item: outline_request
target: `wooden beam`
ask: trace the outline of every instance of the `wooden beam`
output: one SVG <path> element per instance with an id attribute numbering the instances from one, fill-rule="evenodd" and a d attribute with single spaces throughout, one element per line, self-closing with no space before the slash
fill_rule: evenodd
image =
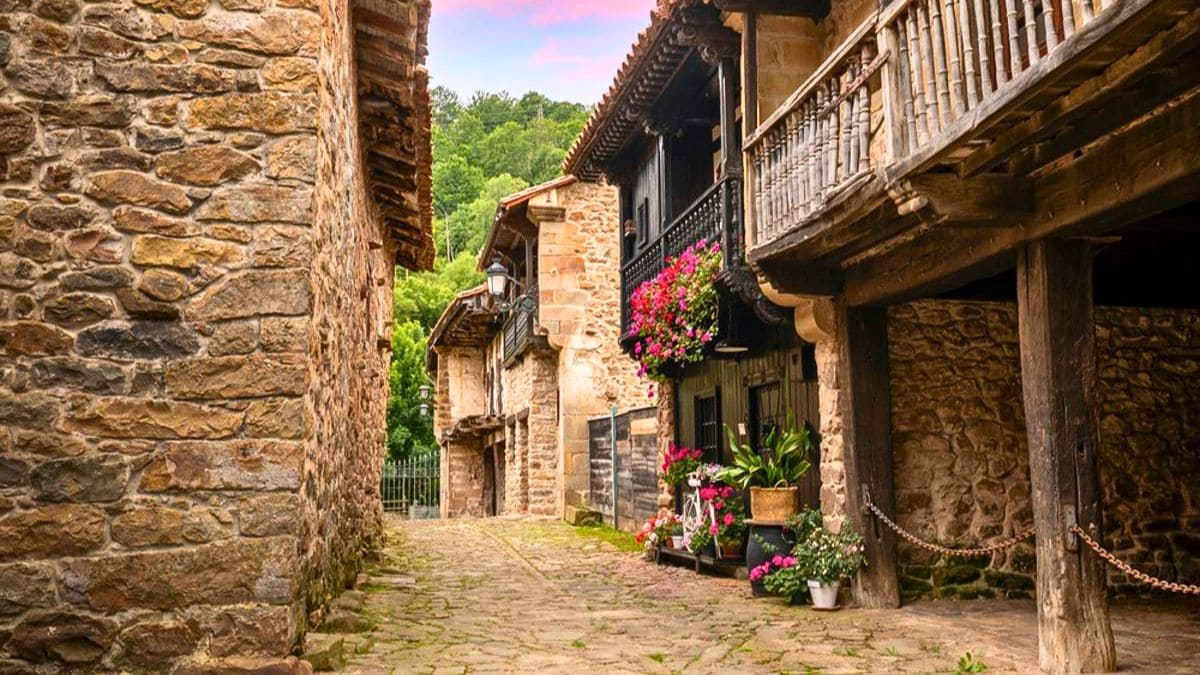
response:
<path id="1" fill-rule="evenodd" d="M 797 262 L 774 260 L 765 260 L 753 264 L 754 268 L 770 281 L 771 286 L 779 293 L 807 297 L 834 297 L 840 295 L 843 289 L 843 276 L 840 268 L 811 262 Z"/>
<path id="2" fill-rule="evenodd" d="M 843 405 L 844 453 L 847 516 L 858 532 L 862 534 L 868 563 L 854 581 L 853 594 L 857 604 L 867 608 L 892 608 L 900 606 L 895 535 L 888 527 L 864 512 L 867 490 L 871 501 L 894 519 L 893 474 L 893 455 L 891 445 L 891 413 L 887 343 L 887 316 L 884 308 L 842 308 L 840 319 L 840 359 L 845 369 Z"/>
<path id="3" fill-rule="evenodd" d="M 1157 35 L 1144 45 L 1114 63 L 1104 71 L 1000 134 L 990 143 L 966 158 L 959 167 L 962 175 L 972 175 L 989 170 L 1014 153 L 1061 131 L 1064 126 L 1103 106 L 1114 98 L 1118 97 L 1141 78 L 1158 68 L 1175 60 L 1195 48 L 1200 39 L 1200 12 L 1193 12 L 1172 28 Z M 1123 106 L 1118 106 L 1113 113 L 1098 115 L 1112 125 L 1115 112 L 1127 119 L 1131 114 Z"/>
<path id="4" fill-rule="evenodd" d="M 715 0 L 714 4 L 723 11 L 730 12 L 757 12 L 761 14 L 810 17 L 815 20 L 823 19 L 830 11 L 830 0 Z"/>
<path id="5" fill-rule="evenodd" d="M 846 269 L 846 300 L 850 305 L 886 304 L 932 295 L 1013 266 L 1017 249 L 1026 243 L 1050 236 L 1103 234 L 1124 225 L 1194 200 L 1200 189 L 1200 117 L 1200 90 L 1194 90 L 1188 97 L 1126 129 L 1088 147 L 1078 159 L 1032 182 L 1033 216 L 976 228 L 932 227 Z"/>
<path id="6" fill-rule="evenodd" d="M 745 12 L 742 36 L 742 91 L 743 137 L 747 137 L 757 128 L 759 119 L 758 68 L 758 35 L 757 22 L 758 16 L 755 10 Z"/>
<path id="7" fill-rule="evenodd" d="M 1075 522 L 1097 540 L 1102 535 L 1098 456 L 1097 386 L 1092 293 L 1092 253 L 1090 244 L 1081 240 L 1043 240 L 1027 244 L 1020 253 L 1018 267 L 1018 310 L 1022 384 L 1036 533 L 1038 615 L 1040 665 L 1044 671 L 1059 673 L 1115 671 L 1115 653 L 1108 611 L 1104 562 L 1068 531 Z"/>

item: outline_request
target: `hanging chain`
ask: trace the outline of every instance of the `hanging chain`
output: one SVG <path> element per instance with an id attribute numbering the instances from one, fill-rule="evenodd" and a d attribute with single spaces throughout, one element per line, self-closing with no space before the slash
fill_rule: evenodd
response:
<path id="1" fill-rule="evenodd" d="M 1120 571 L 1131 577 L 1158 589 L 1185 594 L 1200 595 L 1200 586 L 1182 584 L 1158 579 L 1138 570 L 1118 559 L 1091 537 L 1079 526 L 1079 525 L 1075 524 L 1070 526 L 1070 531 L 1077 536 L 1099 556 Z"/>
<path id="2" fill-rule="evenodd" d="M 948 556 L 975 557 L 988 555 L 1011 547 L 1032 537 L 1035 531 L 1031 528 L 1017 535 L 988 546 L 975 548 L 950 548 L 924 541 L 901 527 L 884 514 L 878 507 L 870 502 L 865 505 L 883 522 L 896 532 L 902 538 L 917 546 L 933 552 Z"/>

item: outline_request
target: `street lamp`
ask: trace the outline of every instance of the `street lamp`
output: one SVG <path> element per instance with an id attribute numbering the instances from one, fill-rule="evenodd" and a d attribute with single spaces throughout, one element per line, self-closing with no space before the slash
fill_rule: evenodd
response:
<path id="1" fill-rule="evenodd" d="M 504 313 L 511 311 L 512 307 L 504 298 L 508 283 L 512 283 L 517 292 L 523 293 L 523 285 L 515 278 L 509 274 L 507 269 L 501 262 L 499 256 L 494 256 L 491 264 L 486 268 L 485 272 L 489 294 L 498 302 L 499 312 Z M 532 310 L 535 305 L 534 300 L 527 295 L 523 295 L 516 301 L 523 310 Z"/>
<path id="2" fill-rule="evenodd" d="M 485 271 L 489 293 L 496 298 L 500 298 L 504 295 L 507 282 L 511 278 L 508 274 L 506 269 L 497 255 L 489 266 Z"/>
<path id="3" fill-rule="evenodd" d="M 418 394 L 420 402 L 418 406 L 419 414 L 422 417 L 427 417 L 430 413 L 429 399 L 432 391 L 431 387 L 427 384 L 423 384 L 418 387 Z"/>

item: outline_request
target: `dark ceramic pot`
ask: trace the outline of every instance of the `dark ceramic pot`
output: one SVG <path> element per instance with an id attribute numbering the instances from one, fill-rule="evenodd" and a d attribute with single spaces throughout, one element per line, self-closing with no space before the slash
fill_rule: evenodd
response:
<path id="1" fill-rule="evenodd" d="M 785 539 L 782 525 L 765 525 L 751 524 L 749 537 L 746 548 L 746 559 L 747 571 L 751 570 L 769 560 L 774 555 L 790 552 L 791 542 Z M 755 597 L 761 597 L 770 595 L 761 582 L 751 582 L 752 592 Z M 763 543 L 775 547 L 775 551 L 769 552 L 764 548 Z"/>

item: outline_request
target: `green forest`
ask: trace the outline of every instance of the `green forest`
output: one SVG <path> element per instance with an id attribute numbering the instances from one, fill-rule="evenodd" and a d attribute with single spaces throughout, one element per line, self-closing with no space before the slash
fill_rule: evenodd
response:
<path id="1" fill-rule="evenodd" d="M 501 197 L 558 176 L 563 157 L 584 124 L 589 111 L 584 105 L 553 100 L 533 91 L 515 99 L 507 93 L 477 93 L 467 102 L 446 88 L 436 87 L 431 91 L 433 112 L 433 180 L 434 232 L 437 254 L 434 271 L 415 273 L 397 268 L 394 295 L 393 350 L 389 373 L 390 389 L 387 413 L 389 459 L 396 459 L 437 449 L 430 416 L 421 414 L 420 386 L 432 384 L 425 369 L 425 341 L 435 322 L 455 294 L 482 282 L 482 275 L 476 271 L 476 259 Z"/>

